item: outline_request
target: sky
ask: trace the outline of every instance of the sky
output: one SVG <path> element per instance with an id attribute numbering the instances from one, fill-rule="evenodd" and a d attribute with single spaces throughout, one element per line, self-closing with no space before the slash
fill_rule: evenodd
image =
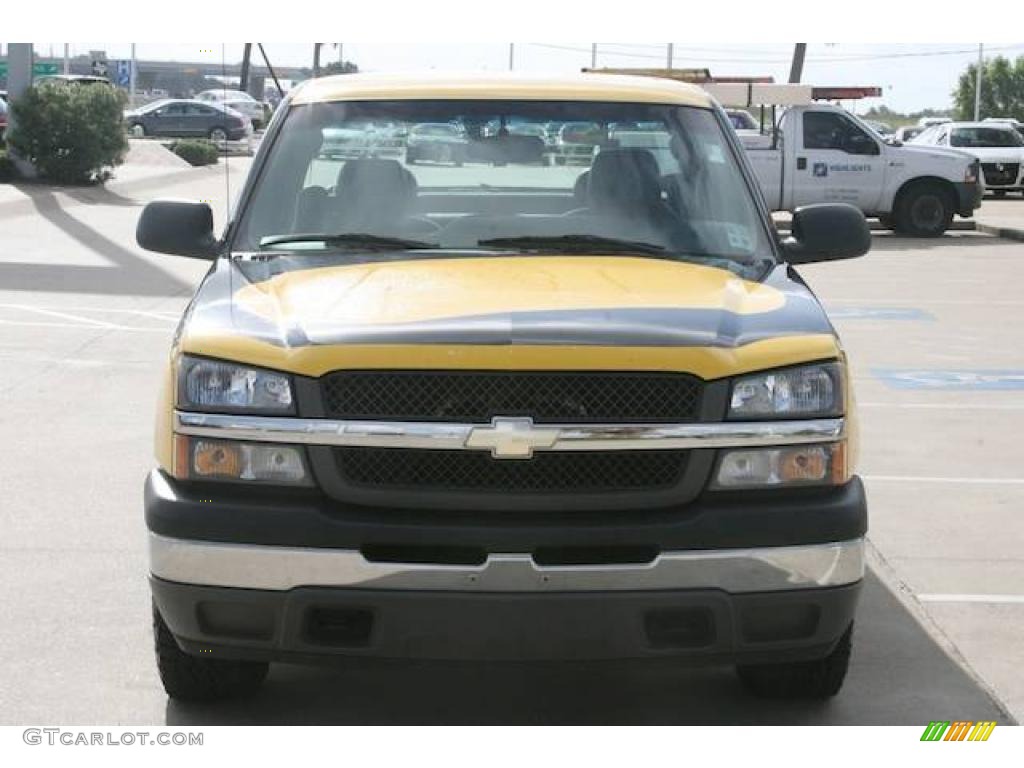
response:
<path id="1" fill-rule="evenodd" d="M 883 103 L 899 111 L 949 107 L 959 74 L 978 57 L 978 43 L 880 44 L 810 44 L 808 48 L 803 81 L 817 85 L 881 85 L 884 97 L 861 102 L 856 111 Z M 469 70 L 506 71 L 509 67 L 509 43 L 451 41 L 435 43 L 342 43 L 343 58 L 355 62 L 362 71 Z M 778 83 L 787 81 L 793 43 L 743 45 L 704 43 L 673 43 L 673 65 L 679 67 L 708 67 L 714 75 L 772 75 Z M 520 71 L 568 73 L 591 65 L 591 43 L 514 43 L 513 69 Z M 664 67 L 667 60 L 667 43 L 598 43 L 598 67 Z M 138 58 L 221 63 L 222 43 L 171 44 L 139 43 L 136 48 Z M 312 66 L 313 44 L 263 43 L 273 65 Z M 72 55 L 97 50 L 105 50 L 109 59 L 130 58 L 130 43 L 71 43 Z M 1024 43 L 995 43 L 985 45 L 986 56 L 1002 55 L 1012 58 L 1024 55 Z M 35 43 L 38 54 L 63 54 L 63 43 Z M 222 44 L 229 63 L 241 60 L 242 44 Z M 336 44 L 325 44 L 321 55 L 324 62 L 338 58 Z"/>

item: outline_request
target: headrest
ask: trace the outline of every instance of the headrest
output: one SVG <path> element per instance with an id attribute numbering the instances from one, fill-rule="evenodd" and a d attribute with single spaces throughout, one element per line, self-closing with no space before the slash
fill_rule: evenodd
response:
<path id="1" fill-rule="evenodd" d="M 367 226 L 397 221 L 408 214 L 416 199 L 417 185 L 414 176 L 395 159 L 363 158 L 347 161 L 339 172 L 335 192 L 342 217 L 350 226 L 357 223 Z"/>
<path id="2" fill-rule="evenodd" d="M 650 150 L 639 148 L 623 148 L 619 149 L 606 149 L 597 154 L 590 169 L 587 189 L 589 206 L 597 211 L 628 214 L 649 212 L 661 202 L 660 174 L 657 162 Z"/>

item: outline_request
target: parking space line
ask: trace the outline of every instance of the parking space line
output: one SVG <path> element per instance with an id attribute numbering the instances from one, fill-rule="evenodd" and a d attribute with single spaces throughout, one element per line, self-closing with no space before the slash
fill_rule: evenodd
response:
<path id="1" fill-rule="evenodd" d="M 1002 594 L 920 594 L 916 596 L 921 602 L 946 603 L 973 603 L 996 604 L 1024 604 L 1024 595 Z"/>
<path id="2" fill-rule="evenodd" d="M 862 475 L 862 478 L 868 481 L 895 482 L 922 483 L 976 484 L 1020 485 L 1024 485 L 1024 478 L 996 478 L 962 477 L 914 476 L 872 475 Z"/>
<path id="3" fill-rule="evenodd" d="M 91 318 L 83 317 L 60 311 L 40 308 L 23 305 L 12 305 L 12 307 L 25 312 L 29 312 L 69 320 L 76 322 L 103 328 L 114 329 L 118 328 L 117 324 Z"/>
<path id="4" fill-rule="evenodd" d="M 875 408 L 920 409 L 949 411 L 950 410 L 1024 410 L 1024 403 L 1008 403 L 1004 404 L 994 403 L 965 403 L 961 402 L 951 403 L 929 403 L 911 402 L 907 403 L 889 402 L 857 402 L 858 407 Z"/>
<path id="5" fill-rule="evenodd" d="M 169 328 L 150 328 L 119 325 L 92 325 L 84 323 L 63 323 L 53 322 L 8 320 L 0 318 L 0 325 L 28 327 L 41 327 L 74 329 L 87 331 L 108 330 L 117 330 L 166 334 L 172 329 Z"/>

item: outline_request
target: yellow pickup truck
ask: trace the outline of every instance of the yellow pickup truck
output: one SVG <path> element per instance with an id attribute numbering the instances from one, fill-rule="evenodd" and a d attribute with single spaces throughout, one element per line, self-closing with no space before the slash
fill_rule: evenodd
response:
<path id="1" fill-rule="evenodd" d="M 225 232 L 214 234 L 210 208 L 201 202 L 154 201 L 141 214 L 136 237 L 143 248 L 212 262 L 175 335 L 157 411 L 156 461 L 145 486 L 156 655 L 163 684 L 170 697 L 207 700 L 250 693 L 260 686 L 271 662 L 317 663 L 364 657 L 489 660 L 670 658 L 682 664 L 729 664 L 755 695 L 824 698 L 837 694 L 847 671 L 855 607 L 864 570 L 865 495 L 854 469 L 857 429 L 845 354 L 825 313 L 792 265 L 859 256 L 871 238 L 860 211 L 840 203 L 797 209 L 788 238 L 779 236 L 726 114 L 703 90 L 676 82 L 596 74 L 565 77 L 456 77 L 349 75 L 312 80 L 295 89 L 275 113 Z M 394 125 L 406 137 L 419 125 L 450 125 L 465 144 L 464 163 L 417 156 L 336 158 L 321 151 L 325 136 L 369 123 Z M 584 163 L 543 163 L 527 143 L 571 123 L 592 125 L 593 145 Z"/>

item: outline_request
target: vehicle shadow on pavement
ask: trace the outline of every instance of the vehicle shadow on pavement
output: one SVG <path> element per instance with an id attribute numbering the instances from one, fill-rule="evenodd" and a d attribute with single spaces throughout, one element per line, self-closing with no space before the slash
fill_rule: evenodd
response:
<path id="1" fill-rule="evenodd" d="M 915 255 L 927 255 L 931 252 L 940 252 L 945 248 L 976 248 L 989 250 L 1011 248 L 1020 248 L 1020 243 L 986 234 L 970 231 L 958 232 L 950 231 L 941 237 L 933 238 L 918 238 L 901 236 L 893 233 L 873 233 L 871 249 L 868 255 L 884 252 L 909 251 L 916 252 Z"/>
<path id="2" fill-rule="evenodd" d="M 57 195 L 50 188 L 31 184 L 16 185 L 20 191 L 29 198 L 37 214 L 88 250 L 111 262 L 111 266 L 102 266 L 8 261 L 0 262 L 0 287 L 6 290 L 89 293 L 141 296 L 175 296 L 191 293 L 191 285 L 155 266 L 66 211 Z M 68 195 L 76 200 L 87 195 L 92 204 L 106 206 L 136 206 L 135 202 L 118 194 L 96 190 L 77 190 Z M 68 191 L 61 188 L 62 195 Z"/>
<path id="3" fill-rule="evenodd" d="M 187 705 L 169 701 L 166 707 L 166 725 L 293 724 L 925 724 L 938 717 L 1013 722 L 990 697 L 937 643 L 874 574 L 868 573 L 855 632 L 853 662 L 843 692 L 828 703 L 762 701 L 746 695 L 730 669 L 692 669 L 662 661 L 619 663 L 433 663 L 391 662 L 318 669 L 275 664 L 261 692 L 254 699 L 210 705 Z"/>

